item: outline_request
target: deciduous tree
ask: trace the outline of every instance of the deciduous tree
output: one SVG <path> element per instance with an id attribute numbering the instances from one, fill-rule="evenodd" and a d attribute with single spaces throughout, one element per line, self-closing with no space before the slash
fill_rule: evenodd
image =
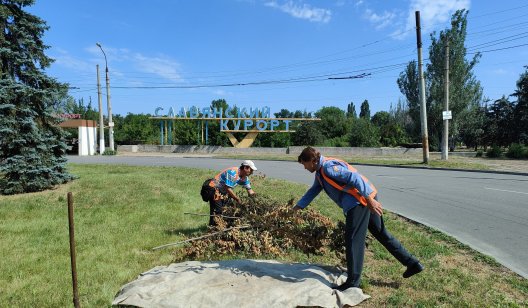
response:
<path id="1" fill-rule="evenodd" d="M 370 109 L 369 105 L 368 100 L 364 100 L 361 106 L 361 108 L 359 117 L 362 118 L 367 119 L 365 120 L 370 121 L 371 114 L 370 113 Z"/>
<path id="2" fill-rule="evenodd" d="M 466 60 L 467 51 L 465 46 L 468 10 L 459 10 L 451 17 L 451 27 L 440 32 L 437 38 L 436 31 L 431 34 L 431 45 L 429 49 L 429 62 L 426 66 L 425 77 L 429 142 L 430 146 L 434 149 L 439 149 L 442 130 L 442 112 L 444 108 L 445 60 L 445 43 L 449 40 L 449 108 L 452 112 L 453 116 L 450 127 L 451 136 L 455 133 L 457 128 L 462 126 L 462 122 L 468 120 L 461 115 L 468 116 L 467 110 L 482 101 L 482 88 L 472 71 L 478 63 L 481 56 L 478 52 L 470 60 Z M 401 73 L 398 82 L 401 92 L 406 96 L 409 108 L 409 113 L 415 123 L 420 123 L 419 100 L 419 82 L 417 66 L 415 62 L 411 61 L 405 71 Z"/>
<path id="3" fill-rule="evenodd" d="M 345 135 L 348 131 L 348 124 L 346 116 L 344 111 L 337 107 L 323 107 L 315 113 L 316 117 L 320 118 L 322 120 L 316 125 L 320 128 L 322 135 L 329 139 Z"/>
<path id="4" fill-rule="evenodd" d="M 525 66 L 526 70 L 520 77 L 517 83 L 517 89 L 513 95 L 513 96 L 517 97 L 517 101 L 515 105 L 514 112 L 514 120 L 516 128 L 515 129 L 517 133 L 516 142 L 526 144 L 528 144 L 528 66 Z"/>

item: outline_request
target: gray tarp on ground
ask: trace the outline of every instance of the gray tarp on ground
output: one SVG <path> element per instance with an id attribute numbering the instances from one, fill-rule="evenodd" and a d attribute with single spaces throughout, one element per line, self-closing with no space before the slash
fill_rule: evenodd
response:
<path id="1" fill-rule="evenodd" d="M 357 305 L 370 296 L 364 294 L 360 288 L 351 288 L 343 292 L 332 290 L 331 285 L 342 283 L 346 278 L 343 272 L 337 268 L 310 264 L 292 263 L 283 263 L 267 260 L 228 260 L 204 262 L 191 261 L 156 267 L 140 275 L 138 279 L 123 286 L 112 303 L 114 305 L 129 305 L 141 307 L 288 307 L 304 306 L 341 307 L 345 305 Z"/>

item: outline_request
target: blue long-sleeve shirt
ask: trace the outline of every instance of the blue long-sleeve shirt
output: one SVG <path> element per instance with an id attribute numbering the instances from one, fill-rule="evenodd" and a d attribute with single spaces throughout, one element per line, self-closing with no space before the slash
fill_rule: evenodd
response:
<path id="1" fill-rule="evenodd" d="M 344 215 L 351 209 L 360 204 L 359 200 L 351 194 L 345 192 L 333 186 L 325 180 L 321 173 L 323 167 L 325 175 L 335 182 L 340 185 L 345 185 L 345 189 L 352 188 L 356 188 L 360 196 L 366 197 L 377 194 L 375 188 L 363 177 L 356 171 L 349 170 L 348 166 L 345 163 L 338 160 L 330 159 L 325 161 L 325 157 L 321 156 L 319 162 L 319 168 L 315 173 L 314 183 L 310 188 L 296 204 L 299 208 L 304 208 L 309 205 L 314 198 L 324 189 L 327 194 L 343 211 Z"/>

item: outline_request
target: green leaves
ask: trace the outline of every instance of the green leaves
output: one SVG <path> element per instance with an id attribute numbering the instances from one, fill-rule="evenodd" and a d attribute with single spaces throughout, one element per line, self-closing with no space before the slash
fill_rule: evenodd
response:
<path id="1" fill-rule="evenodd" d="M 66 86 L 45 75 L 42 69 L 47 67 L 53 61 L 44 54 L 46 47 L 40 39 L 47 27 L 41 19 L 22 10 L 22 7 L 32 4 L 32 1 L 16 1 L 3 1 L 0 13 L 6 20 L 4 31 L 0 32 L 0 39 L 3 47 L 0 51 L 0 57 L 2 80 L 0 84 L 1 99 L 0 104 L 0 131 L 2 135 L 0 142 L 0 177 L 0 194 L 12 194 L 41 191 L 66 182 L 73 178 L 65 169 L 65 155 L 64 132 L 57 126 L 58 120 L 51 115 L 57 100 L 64 96 Z"/>

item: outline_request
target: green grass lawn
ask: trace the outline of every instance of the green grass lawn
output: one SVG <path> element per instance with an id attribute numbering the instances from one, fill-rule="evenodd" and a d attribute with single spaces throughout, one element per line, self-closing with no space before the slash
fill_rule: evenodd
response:
<path id="1" fill-rule="evenodd" d="M 70 171 L 80 178 L 51 191 L 13 196 L 0 196 L 0 307 L 63 307 L 72 305 L 72 296 L 67 209 L 67 193 L 72 192 L 74 197 L 78 279 L 81 307 L 108 307 L 121 286 L 153 267 L 171 263 L 179 252 L 179 246 L 155 251 L 151 248 L 206 232 L 208 217 L 187 215 L 183 212 L 208 213 L 208 205 L 200 200 L 199 189 L 204 179 L 215 174 L 215 171 L 182 168 L 97 165 L 70 165 Z M 364 292 L 372 296 L 361 307 L 400 306 L 473 306 L 477 307 L 500 306 L 522 307 L 528 305 L 528 282 L 487 257 L 475 252 L 440 233 L 408 221 L 390 213 L 385 213 L 386 225 L 426 266 L 426 271 L 410 279 L 400 278 L 404 268 L 375 241 L 371 241 L 367 250 L 363 281 Z M 293 197 L 298 198 L 305 192 L 307 186 L 261 177 L 253 177 L 253 187 L 259 194 L 286 202 Z M 338 260 L 334 255 L 310 256 L 292 252 L 275 258 L 279 260 L 337 265 Z M 322 194 L 311 204 L 324 214 L 337 220 L 342 218 L 341 210 Z M 263 259 L 271 256 L 243 256 Z"/>
<path id="2" fill-rule="evenodd" d="M 366 164 L 385 165 L 409 167 L 440 168 L 474 170 L 491 170 L 485 163 L 483 157 L 481 162 L 468 161 L 468 159 L 464 157 L 459 157 L 452 155 L 449 160 L 442 160 L 439 155 L 431 155 L 428 164 L 424 164 L 422 156 L 412 155 L 407 156 L 397 155 L 371 156 L 346 155 L 344 156 L 334 156 L 354 164 Z M 252 154 L 252 158 L 256 160 L 260 159 L 264 160 L 297 161 L 297 155 L 287 154 Z M 222 158 L 245 159 L 247 155 L 243 154 L 216 154 L 215 157 Z"/>

